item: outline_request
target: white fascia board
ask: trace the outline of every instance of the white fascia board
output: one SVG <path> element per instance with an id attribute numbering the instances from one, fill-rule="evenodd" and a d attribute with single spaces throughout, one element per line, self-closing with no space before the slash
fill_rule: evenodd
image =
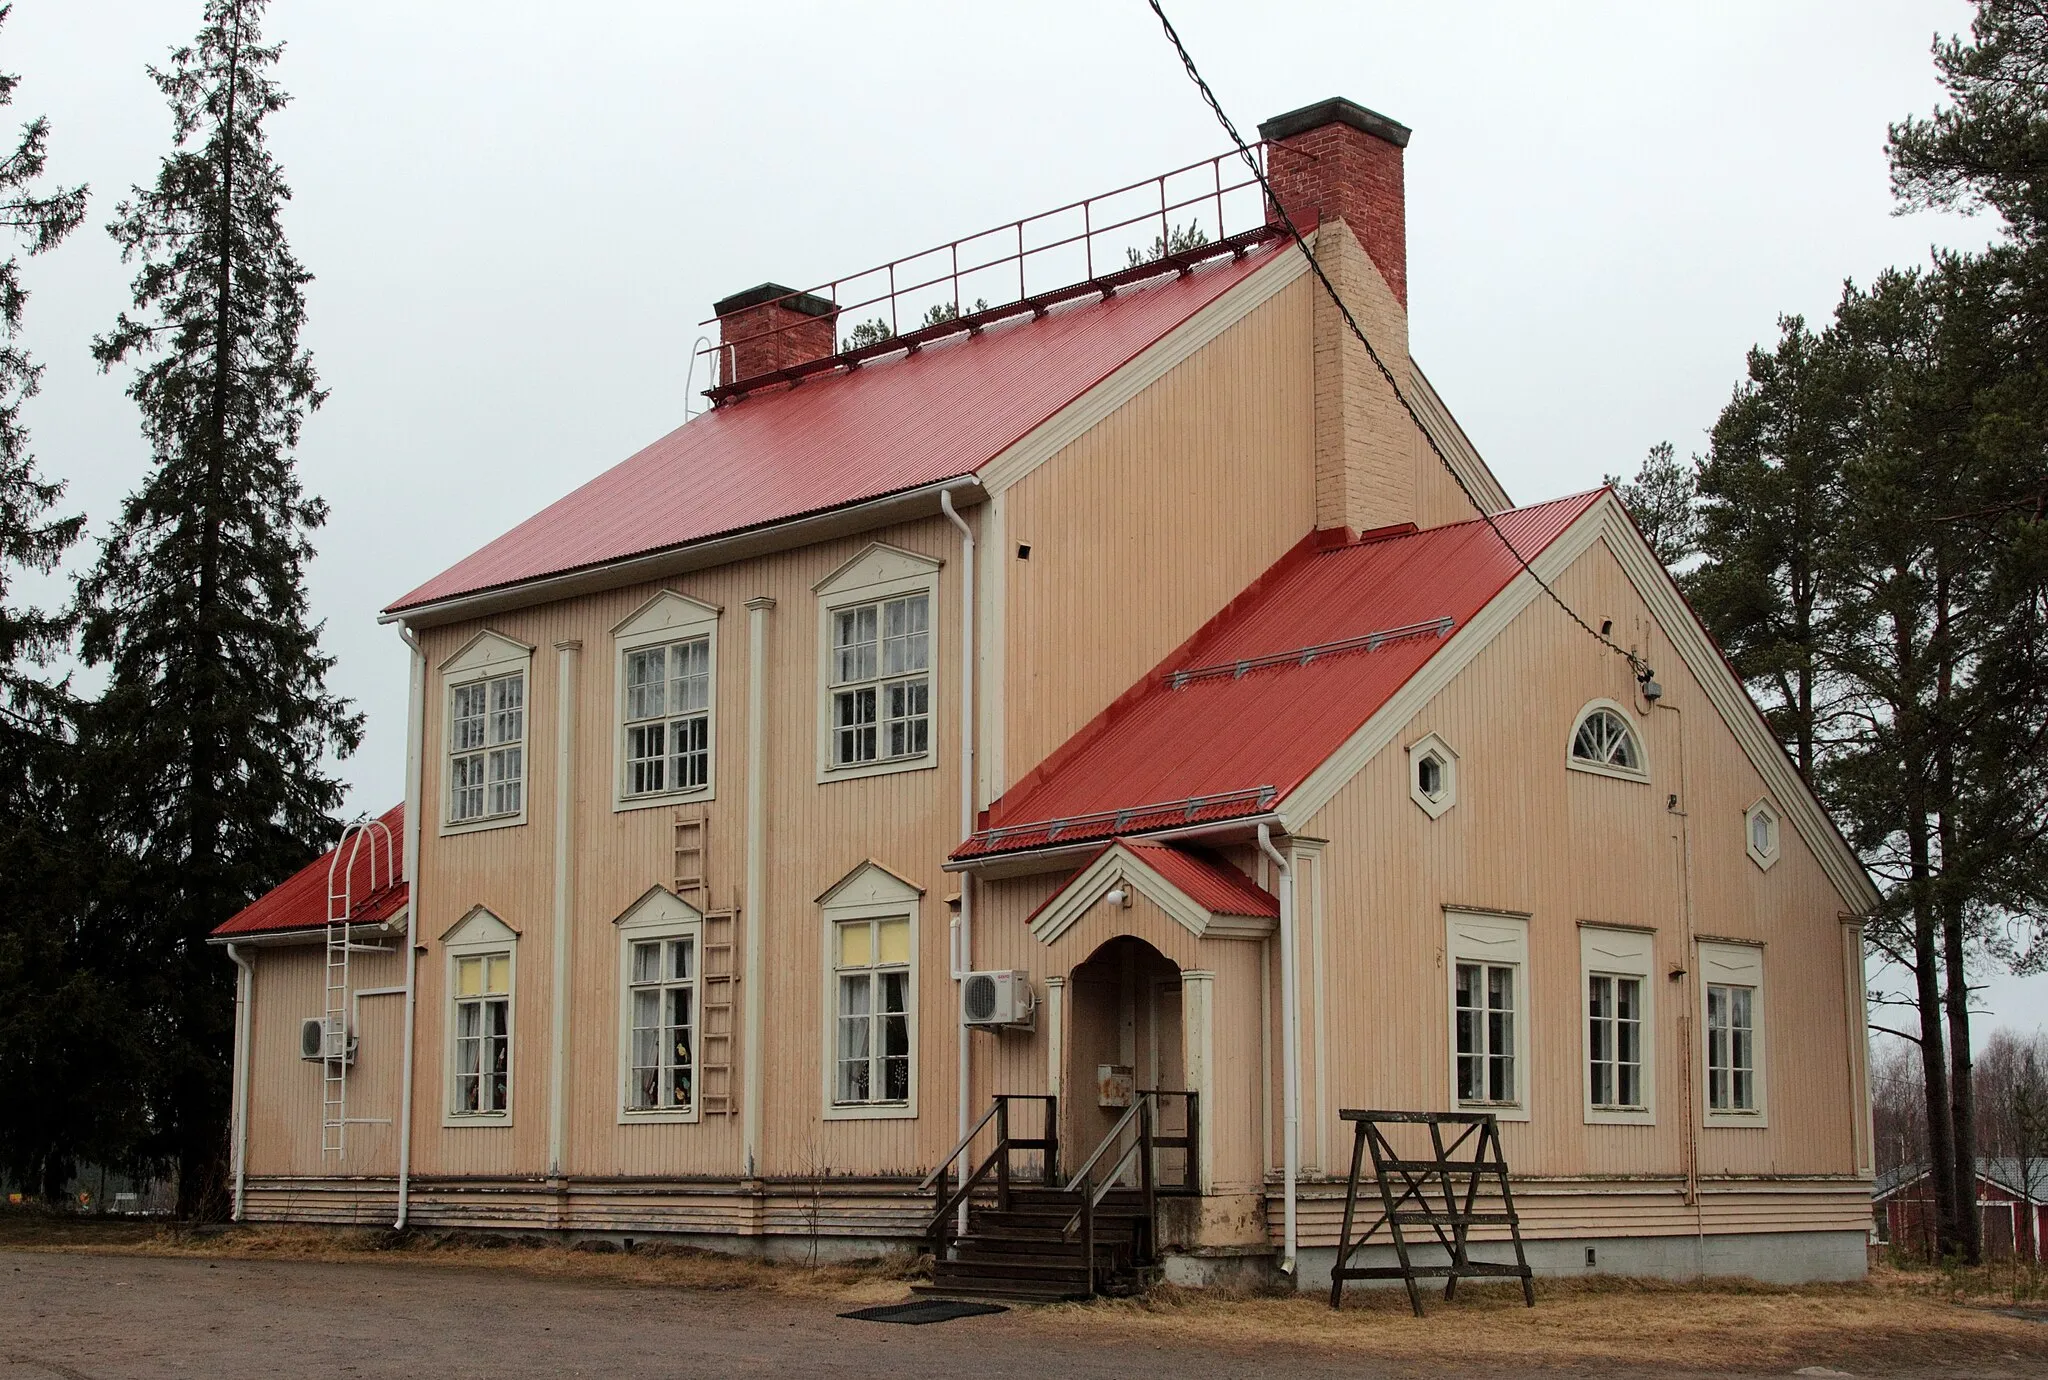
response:
<path id="1" fill-rule="evenodd" d="M 1606 545 L 1707 697 L 1851 911 L 1866 914 L 1879 904 L 1880 895 L 1857 857 L 1768 728 L 1753 701 L 1611 491 L 1603 496 L 1529 563 L 1544 583 L 1553 583 L 1598 540 Z M 1283 827 L 1290 833 L 1302 832 L 1310 819 L 1397 737 L 1402 728 L 1543 592 L 1536 579 L 1522 571 L 1443 646 L 1433 658 L 1276 807 Z"/>
<path id="2" fill-rule="evenodd" d="M 904 491 L 821 511 L 772 521 L 759 526 L 674 547 L 618 558 L 571 570 L 383 612 L 378 623 L 401 623 L 416 630 L 712 568 L 940 514 L 939 493 L 951 491 L 957 508 L 980 504 L 988 495 L 980 480 L 970 474 L 940 480 Z"/>
<path id="3" fill-rule="evenodd" d="M 1850 911 L 1864 915 L 1876 909 L 1882 898 L 1863 865 L 1765 723 L 1761 713 L 1673 581 L 1611 492 L 1593 510 L 1605 515 L 1602 538 L 1764 782 L 1771 797 L 1800 834 Z"/>
<path id="4" fill-rule="evenodd" d="M 1278 250 L 1270 260 L 1011 445 L 977 470 L 983 486 L 991 496 L 1010 488 L 1151 385 L 1250 314 L 1307 271 L 1307 258 L 1289 245 Z"/>

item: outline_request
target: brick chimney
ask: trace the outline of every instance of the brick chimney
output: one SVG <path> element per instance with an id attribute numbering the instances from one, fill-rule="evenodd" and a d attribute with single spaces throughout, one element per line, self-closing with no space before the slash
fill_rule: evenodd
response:
<path id="1" fill-rule="evenodd" d="M 1258 129 L 1268 144 L 1268 173 L 1280 202 L 1305 234 L 1313 227 L 1318 259 L 1405 393 L 1411 384 L 1408 342 L 1403 153 L 1411 134 L 1407 126 L 1342 98 L 1332 98 L 1264 121 Z M 1313 311 L 1318 529 L 1362 531 L 1422 519 L 1418 497 L 1419 439 L 1413 425 L 1326 295 L 1317 288 Z"/>
<path id="2" fill-rule="evenodd" d="M 716 302 L 713 309 L 720 322 L 721 345 L 719 382 L 726 383 L 757 377 L 835 354 L 838 350 L 836 328 L 839 307 L 828 299 L 772 283 L 765 283 Z"/>

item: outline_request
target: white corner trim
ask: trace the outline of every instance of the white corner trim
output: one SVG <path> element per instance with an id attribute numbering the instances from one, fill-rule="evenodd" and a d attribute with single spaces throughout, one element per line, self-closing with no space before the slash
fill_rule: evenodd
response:
<path id="1" fill-rule="evenodd" d="M 1308 270 L 1306 258 L 1287 244 L 1273 253 L 1272 258 L 1108 376 L 998 454 L 980 469 L 979 476 L 986 491 L 993 496 L 1018 483 L 1046 461 L 1261 306 Z"/>

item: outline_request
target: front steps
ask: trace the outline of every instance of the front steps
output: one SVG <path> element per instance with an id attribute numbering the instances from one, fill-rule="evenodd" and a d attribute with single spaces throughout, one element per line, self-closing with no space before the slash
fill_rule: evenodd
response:
<path id="1" fill-rule="evenodd" d="M 1069 1236 L 1062 1231 L 1081 1207 L 1081 1193 L 1055 1188 L 1015 1188 L 1007 1209 L 977 1204 L 970 1208 L 967 1234 L 953 1239 L 935 1262 L 933 1283 L 914 1287 L 920 1295 L 1008 1302 L 1049 1302 L 1090 1297 L 1095 1294 L 1127 1295 L 1141 1292 L 1151 1271 L 1151 1228 L 1139 1193 L 1114 1191 L 1095 1209 L 1093 1277 L 1081 1226 Z"/>

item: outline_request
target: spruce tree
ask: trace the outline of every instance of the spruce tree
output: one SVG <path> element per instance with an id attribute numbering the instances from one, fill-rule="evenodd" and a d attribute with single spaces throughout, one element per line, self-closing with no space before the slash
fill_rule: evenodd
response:
<path id="1" fill-rule="evenodd" d="M 17 252 L 0 261 L 0 882 L 9 900 L 0 909 L 0 1107 L 0 1172 L 32 1191 L 52 1198 L 61 1191 L 79 1156 L 109 1150 L 106 1090 L 104 1048 L 95 1035 L 115 1027 L 118 1009 L 80 953 L 74 839 L 65 827 L 74 763 L 70 696 L 47 668 L 69 646 L 70 616 L 21 604 L 17 581 L 23 573 L 50 574 L 80 533 L 81 517 L 53 514 L 64 487 L 42 476 L 31 453 L 22 407 L 36 393 L 41 372 L 21 341 L 27 294 L 20 280 L 20 256 L 42 254 L 64 239 L 82 221 L 86 189 L 46 185 L 48 122 L 39 116 L 25 123 L 12 149 L 0 157 L 0 224 L 13 234 Z M 0 72 L 0 109 L 12 104 L 19 77 Z M 0 6 L 0 26 L 10 17 L 12 6 Z"/>
<path id="2" fill-rule="evenodd" d="M 102 807 L 126 871 L 107 907 L 131 939 L 134 967 L 147 984 L 152 1060 L 152 1151 L 176 1168 L 181 1213 L 215 1212 L 221 1202 L 232 1012 L 230 966 L 204 943 L 213 927 L 301 864 L 333 835 L 342 790 L 322 759 L 354 750 L 361 718 L 324 687 L 330 663 L 308 614 L 303 572 L 326 507 L 302 489 L 292 459 L 304 420 L 324 399 L 310 356 L 300 345 L 309 275 L 288 248 L 280 218 L 290 192 L 266 142 L 265 122 L 288 102 L 272 75 L 282 49 L 261 43 L 262 0 L 207 0 L 198 37 L 151 74 L 172 109 L 175 141 L 152 186 L 135 189 L 108 228 L 128 259 L 139 261 L 129 311 L 93 347 L 103 369 L 134 362 L 130 387 L 154 461 L 80 589 L 85 657 L 108 668 L 108 686 L 92 720 L 90 779 L 108 784 Z"/>

